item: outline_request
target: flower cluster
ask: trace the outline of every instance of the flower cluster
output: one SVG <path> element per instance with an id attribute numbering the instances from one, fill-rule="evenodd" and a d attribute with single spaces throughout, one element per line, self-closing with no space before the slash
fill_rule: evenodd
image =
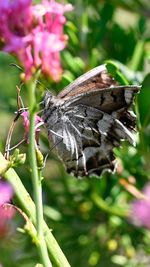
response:
<path id="1" fill-rule="evenodd" d="M 3 1 L 0 1 L 0 46 L 3 51 L 14 54 L 19 60 L 25 69 L 26 79 L 30 79 L 32 73 L 40 67 L 44 73 L 48 75 L 55 81 L 59 81 L 62 71 L 60 61 L 60 51 L 64 49 L 67 40 L 67 36 L 63 32 L 63 27 L 66 20 L 64 16 L 64 12 L 72 10 L 72 5 L 69 4 L 65 5 L 58 3 L 54 0 L 43 0 L 41 4 L 32 5 L 32 0 L 7 0 Z"/>
<path id="2" fill-rule="evenodd" d="M 147 183 L 143 190 L 143 198 L 136 200 L 132 203 L 131 208 L 130 218 L 133 223 L 138 226 L 142 226 L 147 228 L 150 229 L 150 183 Z"/>

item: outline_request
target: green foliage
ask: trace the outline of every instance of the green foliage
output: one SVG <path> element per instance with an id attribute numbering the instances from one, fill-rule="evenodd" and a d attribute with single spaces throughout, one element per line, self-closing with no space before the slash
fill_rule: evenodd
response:
<path id="1" fill-rule="evenodd" d="M 137 136 L 137 147 L 132 147 L 127 143 L 123 143 L 122 148 L 115 150 L 119 163 L 117 174 L 106 174 L 100 179 L 94 178 L 90 179 L 78 180 L 66 174 L 54 151 L 51 152 L 43 172 L 44 179 L 43 184 L 43 196 L 45 217 L 57 240 L 72 266 L 85 267 L 115 267 L 119 266 L 132 267 L 150 267 L 150 232 L 143 228 L 137 228 L 129 223 L 127 217 L 130 202 L 134 198 L 120 183 L 122 177 L 128 182 L 133 181 L 137 187 L 141 190 L 144 184 L 148 181 L 150 172 L 150 51 L 150 37 L 148 27 L 150 23 L 149 16 L 149 1 L 127 1 L 123 1 L 72 0 L 75 9 L 67 15 L 68 22 L 64 28 L 69 37 L 67 47 L 62 53 L 62 62 L 64 73 L 60 84 L 55 84 L 43 78 L 37 86 L 38 101 L 40 101 L 45 87 L 52 89 L 57 93 L 71 81 L 86 71 L 107 61 L 107 67 L 114 77 L 123 84 L 142 84 L 141 92 L 137 98 L 135 109 L 138 117 L 137 125 L 139 132 Z M 0 262 L 6 267 L 33 267 L 39 261 L 31 239 L 24 234 L 18 233 L 14 230 L 9 240 L 0 240 Z M 12 111 L 16 110 L 16 84 L 19 84 L 19 70 L 8 65 L 16 60 L 4 54 L 0 54 L 0 122 L 7 130 L 13 116 Z M 32 194 L 28 156 L 25 167 L 21 166 L 17 169 L 28 191 Z M 13 136 L 12 145 L 16 144 L 24 134 L 20 122 Z M 44 132 L 41 137 L 41 149 L 45 155 L 49 151 L 47 138 Z M 6 137 L 6 130 L 0 128 L 0 145 L 3 150 Z M 19 214 L 13 222 L 15 228 L 21 224 Z M 22 154 L 26 152 L 26 144 L 19 147 Z M 26 99 L 26 89 L 22 87 L 22 97 Z"/>
<path id="2" fill-rule="evenodd" d="M 149 90 L 150 82 L 150 72 L 145 78 L 142 85 L 141 92 L 138 97 L 138 103 L 140 122 L 142 127 L 145 127 L 149 125 L 150 121 L 150 88 Z M 144 106 L 143 104 L 144 102 Z"/>

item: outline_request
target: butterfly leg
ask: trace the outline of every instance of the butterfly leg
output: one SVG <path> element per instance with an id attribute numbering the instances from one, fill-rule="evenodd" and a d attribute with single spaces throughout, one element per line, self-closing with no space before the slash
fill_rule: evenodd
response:
<path id="1" fill-rule="evenodd" d="M 82 155 L 83 167 L 85 175 L 86 177 L 88 174 L 86 163 L 86 156 L 83 150 L 82 151 Z"/>

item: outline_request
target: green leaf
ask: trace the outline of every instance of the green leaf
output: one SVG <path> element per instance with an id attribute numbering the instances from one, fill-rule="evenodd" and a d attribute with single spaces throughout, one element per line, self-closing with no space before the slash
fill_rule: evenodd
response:
<path id="1" fill-rule="evenodd" d="M 72 71 L 73 73 L 77 73 L 75 74 L 79 75 L 79 73 L 83 71 L 84 67 L 84 63 L 82 59 L 78 57 L 73 57 L 71 53 L 67 51 L 64 51 L 64 54 L 63 52 L 62 57 L 64 61 L 68 66 L 71 72 Z"/>
<path id="2" fill-rule="evenodd" d="M 140 121 L 141 125 L 145 128 L 150 122 L 150 72 L 145 78 L 143 82 L 140 94 L 138 96 L 138 103 L 139 113 Z"/>
<path id="3" fill-rule="evenodd" d="M 119 69 L 117 65 L 113 62 L 111 61 L 107 61 L 106 66 L 106 67 L 108 71 L 114 78 L 116 80 L 122 85 L 127 85 L 129 84 L 127 80 L 120 70 Z"/>
<path id="4" fill-rule="evenodd" d="M 143 16 L 141 16 L 138 23 L 139 30 L 140 34 L 144 34 L 144 33 L 146 29 L 146 18 Z"/>
<path id="5" fill-rule="evenodd" d="M 144 48 L 145 42 L 144 40 L 139 40 L 136 45 L 134 51 L 132 58 L 131 57 L 130 68 L 135 71 L 137 71 L 138 70 L 143 59 L 144 52 Z"/>

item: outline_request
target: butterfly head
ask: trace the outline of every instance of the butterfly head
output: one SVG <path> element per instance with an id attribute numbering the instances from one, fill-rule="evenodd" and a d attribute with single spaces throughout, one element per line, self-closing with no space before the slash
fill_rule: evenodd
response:
<path id="1" fill-rule="evenodd" d="M 44 96 L 44 101 L 43 99 L 44 107 L 45 108 L 50 108 L 55 102 L 55 96 L 53 96 L 51 92 L 47 90 Z"/>

